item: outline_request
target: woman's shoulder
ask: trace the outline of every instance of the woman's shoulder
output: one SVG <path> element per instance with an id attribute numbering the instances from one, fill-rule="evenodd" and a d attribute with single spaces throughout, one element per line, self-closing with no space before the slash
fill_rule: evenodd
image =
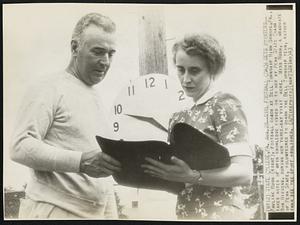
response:
<path id="1" fill-rule="evenodd" d="M 234 95 L 230 93 L 226 92 L 218 92 L 214 97 L 214 101 L 217 106 L 236 106 L 240 107 L 241 105 L 241 101 Z"/>

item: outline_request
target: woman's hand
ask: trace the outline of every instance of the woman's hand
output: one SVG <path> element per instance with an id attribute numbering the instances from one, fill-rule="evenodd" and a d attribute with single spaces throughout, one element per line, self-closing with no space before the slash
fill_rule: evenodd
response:
<path id="1" fill-rule="evenodd" d="M 179 182 L 188 183 L 195 178 L 194 172 L 184 161 L 179 159 L 172 155 L 171 160 L 172 164 L 165 164 L 163 163 L 147 157 L 147 158 L 144 159 L 151 164 L 143 164 L 141 167 L 145 169 L 144 172 L 154 177 L 155 177 L 166 180 Z"/>

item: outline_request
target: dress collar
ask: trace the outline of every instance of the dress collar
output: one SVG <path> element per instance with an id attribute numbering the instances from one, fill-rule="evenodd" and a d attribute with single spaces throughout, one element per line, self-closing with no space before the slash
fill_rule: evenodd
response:
<path id="1" fill-rule="evenodd" d="M 217 92 L 218 94 L 219 90 L 218 90 L 213 86 L 211 86 L 205 94 L 199 99 L 194 103 L 194 105 L 198 105 L 203 104 L 216 95 Z"/>

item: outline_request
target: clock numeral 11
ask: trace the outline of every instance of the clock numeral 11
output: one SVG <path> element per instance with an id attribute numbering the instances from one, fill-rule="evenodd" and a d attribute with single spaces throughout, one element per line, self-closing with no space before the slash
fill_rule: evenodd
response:
<path id="1" fill-rule="evenodd" d="M 165 88 L 168 89 L 168 84 L 166 78 L 165 81 Z"/>
<path id="2" fill-rule="evenodd" d="M 130 96 L 135 94 L 134 85 L 130 86 L 128 86 L 128 95 Z"/>
<path id="3" fill-rule="evenodd" d="M 145 79 L 145 84 L 146 88 L 148 88 L 151 87 L 149 88 L 155 87 L 154 80 L 155 82 L 155 78 L 153 77 L 149 77 L 151 78 Z"/>
<path id="4" fill-rule="evenodd" d="M 122 105 L 120 104 L 114 106 L 114 111 L 115 115 L 123 113 L 122 112 Z"/>

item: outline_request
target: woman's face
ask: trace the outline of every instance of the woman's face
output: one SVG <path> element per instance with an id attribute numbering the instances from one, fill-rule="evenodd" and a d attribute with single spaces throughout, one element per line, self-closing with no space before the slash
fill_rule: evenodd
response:
<path id="1" fill-rule="evenodd" d="M 207 91 L 209 86 L 211 82 L 211 75 L 208 70 L 206 62 L 202 57 L 194 55 L 188 55 L 183 49 L 179 49 L 176 54 L 175 63 L 177 70 L 177 74 L 180 81 L 181 85 L 185 92 L 187 96 L 192 97 L 195 102 Z"/>

